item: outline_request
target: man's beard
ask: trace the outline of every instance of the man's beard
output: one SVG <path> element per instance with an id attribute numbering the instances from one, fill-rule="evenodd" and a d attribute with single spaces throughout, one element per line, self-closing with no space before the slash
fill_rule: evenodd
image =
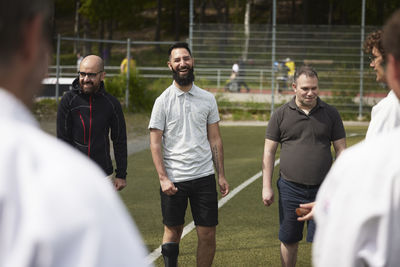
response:
<path id="1" fill-rule="evenodd" d="M 179 71 L 172 69 L 173 77 L 173 78 L 177 84 L 178 84 L 181 86 L 186 86 L 192 84 L 194 81 L 195 80 L 194 71 L 193 67 L 191 68 L 188 67 L 188 73 L 182 76 L 179 75 Z"/>
<path id="2" fill-rule="evenodd" d="M 90 81 L 85 83 L 86 82 L 82 82 L 84 81 L 80 82 L 80 86 L 82 90 L 85 94 L 92 94 L 98 91 L 100 87 L 99 85 L 95 85 L 94 82 Z M 88 88 L 84 88 L 84 85 L 86 84 L 90 85 L 92 86 Z"/>

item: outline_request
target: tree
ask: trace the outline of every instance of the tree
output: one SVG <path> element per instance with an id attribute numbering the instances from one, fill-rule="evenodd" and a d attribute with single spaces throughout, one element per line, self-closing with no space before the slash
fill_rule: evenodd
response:
<path id="1" fill-rule="evenodd" d="M 249 43 L 250 35 L 250 12 L 252 1 L 253 0 L 247 0 L 246 6 L 246 10 L 244 18 L 245 39 L 245 42 L 243 50 L 242 59 L 244 61 L 248 60 L 247 59 Z"/>
<path id="2" fill-rule="evenodd" d="M 162 6 L 162 0 L 157 0 L 157 15 L 156 24 L 155 37 L 155 41 L 160 41 L 161 26 L 161 22 Z M 158 47 L 159 49 L 159 46 Z"/>
<path id="3" fill-rule="evenodd" d="M 75 3 L 75 13 L 74 30 L 74 34 L 75 38 L 79 38 L 79 33 L 80 27 L 79 29 L 80 23 L 80 17 L 79 12 L 80 4 L 80 0 L 76 0 Z M 74 43 L 74 54 L 75 54 L 80 50 L 79 48 L 79 44 L 76 40 Z"/>
<path id="4" fill-rule="evenodd" d="M 88 24 L 86 27 L 86 36 L 91 35 L 87 32 L 90 28 L 90 25 L 96 25 L 99 30 L 98 35 L 99 39 L 105 39 L 105 35 L 110 40 L 114 39 L 112 38 L 117 26 L 116 20 L 122 23 L 120 24 L 128 23 L 135 19 L 135 14 L 139 14 L 145 1 L 143 0 L 81 0 L 81 7 L 79 10 L 82 15 L 87 19 Z M 99 51 L 100 56 L 103 56 L 106 63 L 107 64 L 111 56 L 111 48 L 112 46 L 109 42 L 104 49 L 104 44 L 99 45 Z"/>

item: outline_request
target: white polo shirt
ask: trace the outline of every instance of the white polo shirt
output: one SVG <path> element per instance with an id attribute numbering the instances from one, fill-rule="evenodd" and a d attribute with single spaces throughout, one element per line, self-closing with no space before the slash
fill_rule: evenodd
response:
<path id="1" fill-rule="evenodd" d="M 216 123 L 220 120 L 216 101 L 214 96 L 210 93 L 200 88 L 193 84 L 192 88 L 187 92 L 183 92 L 172 83 L 156 100 L 153 108 L 149 125 L 149 129 L 158 129 L 163 131 L 163 155 L 164 163 L 168 177 L 173 182 L 182 182 L 206 176 L 214 173 L 211 150 L 207 135 L 207 125 Z"/>
<path id="2" fill-rule="evenodd" d="M 366 140 L 381 133 L 390 131 L 399 126 L 400 126 L 400 102 L 392 90 L 388 94 L 388 95 L 372 108 L 371 115 L 371 119 L 366 135 Z"/>
<path id="3" fill-rule="evenodd" d="M 315 219 L 317 226 L 313 246 L 313 262 L 316 267 L 324 267 L 379 266 L 400 266 L 400 156 L 400 127 L 388 133 L 382 134 L 376 137 L 349 148 L 343 152 L 334 164 L 324 181 L 317 195 L 315 210 Z"/>

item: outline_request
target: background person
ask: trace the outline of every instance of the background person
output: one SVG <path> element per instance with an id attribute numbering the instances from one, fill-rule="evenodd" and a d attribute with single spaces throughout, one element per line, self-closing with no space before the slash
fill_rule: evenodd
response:
<path id="1" fill-rule="evenodd" d="M 128 65 L 128 59 L 126 58 L 124 58 L 121 63 L 120 66 L 120 70 L 121 74 L 125 74 L 127 73 Z M 130 68 L 130 72 L 131 74 L 136 71 L 136 63 L 134 59 L 130 58 L 129 63 Z"/>
<path id="2" fill-rule="evenodd" d="M 229 81 L 225 86 L 225 90 L 228 91 L 236 92 L 240 92 L 242 86 L 244 86 L 245 87 L 247 92 L 251 91 L 250 90 L 248 86 L 245 82 L 244 79 L 245 75 L 244 66 L 245 65 L 243 60 L 240 60 L 239 63 L 235 62 L 232 67 L 232 72 Z"/>
<path id="3" fill-rule="evenodd" d="M 80 65 L 81 61 L 82 63 L 83 58 L 80 52 L 78 52 L 76 56 L 77 58 L 77 71 L 79 71 Z"/>
<path id="4" fill-rule="evenodd" d="M 291 83 L 293 82 L 293 78 L 295 73 L 295 62 L 291 59 L 288 57 L 287 59 L 286 57 L 284 64 L 287 68 L 287 74 L 289 83 Z"/>
<path id="5" fill-rule="evenodd" d="M 400 266 L 400 233 L 398 229 L 400 222 L 400 167 L 398 154 L 400 150 L 400 127 L 370 138 L 350 148 L 337 160 L 327 176 L 318 194 L 315 209 L 315 219 L 318 225 L 313 248 L 313 262 L 315 267 L 352 266 Z M 386 80 L 396 96 L 400 100 L 400 10 L 397 10 L 386 24 L 383 31 L 383 46 L 386 57 Z M 337 237 L 344 236 L 345 240 Z"/>
<path id="6" fill-rule="evenodd" d="M 47 72 L 50 55 L 51 32 L 49 28 L 52 6 L 50 1 L 42 0 L 15 0 L 11 1 L 0 1 L 0 35 L 3 39 L 0 43 L 0 119 L 1 126 L 0 141 L 0 266 L 26 267 L 30 266 L 51 267 L 83 266 L 87 267 L 132 266 L 146 266 L 145 258 L 146 250 L 131 218 L 118 196 L 104 177 L 104 173 L 93 163 L 68 146 L 40 130 L 37 122 L 29 111 L 33 103 L 34 96 L 40 92 L 41 83 Z"/>
<path id="7" fill-rule="evenodd" d="M 218 183 L 223 197 L 229 193 L 229 186 L 224 173 L 224 166 L 223 147 L 218 124 L 220 119 L 215 98 L 212 94 L 194 85 L 194 61 L 187 43 L 176 43 L 169 48 L 168 54 L 169 58 L 168 67 L 172 71 L 174 82 L 156 100 L 153 108 L 149 125 L 150 133 L 150 146 L 155 167 L 159 177 L 161 202 L 164 230 L 162 250 L 165 266 L 177 266 L 177 260 L 179 252 L 179 244 L 183 229 L 184 219 L 189 198 L 198 237 L 197 258 L 197 266 L 211 266 L 214 257 L 216 246 L 215 238 L 218 221 L 218 206 L 213 161 L 218 175 Z"/>
<path id="8" fill-rule="evenodd" d="M 332 143 L 337 157 L 346 148 L 345 133 L 342 121 L 336 109 L 322 101 L 318 96 L 319 91 L 317 73 L 311 67 L 301 66 L 295 73 L 293 87 L 295 94 L 292 100 L 276 110 L 269 121 L 266 133 L 263 160 L 263 182 L 262 197 L 264 205 L 268 207 L 274 202 L 274 193 L 272 187 L 272 180 L 276 150 L 279 143 L 281 144 L 280 163 L 280 176 L 278 180 L 280 225 L 279 236 L 281 243 L 281 254 L 282 266 L 295 266 L 297 258 L 298 243 L 303 237 L 304 222 L 298 222 L 295 210 L 300 204 L 314 201 L 319 187 L 332 164 L 332 159 L 330 147 Z M 312 242 L 315 229 L 315 224 L 312 220 L 307 223 L 307 241 Z"/>
<path id="9" fill-rule="evenodd" d="M 383 132 L 387 132 L 392 130 L 400 125 L 400 104 L 398 99 L 392 90 L 390 90 L 387 96 L 372 108 L 371 115 L 371 120 L 366 135 L 366 139 L 368 139 Z M 376 81 L 382 83 L 386 84 L 385 69 L 385 55 L 382 42 L 382 38 L 383 32 L 379 30 L 368 35 L 364 43 L 364 49 L 365 53 L 372 54 L 371 57 L 370 67 L 373 68 L 376 74 Z"/>
<path id="10" fill-rule="evenodd" d="M 105 91 L 103 80 L 105 76 L 103 60 L 99 57 L 94 55 L 89 55 L 83 59 L 80 66 L 79 77 L 72 82 L 73 89 L 65 94 L 62 98 L 58 107 L 57 120 L 57 137 L 66 142 L 86 155 L 97 163 L 111 179 L 113 174 L 113 167 L 110 154 L 110 135 L 113 145 L 116 165 L 114 185 L 117 190 L 121 190 L 126 186 L 127 154 L 127 142 L 125 121 L 121 105 L 117 99 Z"/>

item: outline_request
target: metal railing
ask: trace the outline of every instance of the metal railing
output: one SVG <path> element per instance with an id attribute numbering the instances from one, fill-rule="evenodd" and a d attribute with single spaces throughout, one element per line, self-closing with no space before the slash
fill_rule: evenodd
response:
<path id="1" fill-rule="evenodd" d="M 282 61 L 287 58 L 291 58 L 297 67 L 303 64 L 310 64 L 315 67 L 319 75 L 319 83 L 322 95 L 338 106 L 342 105 L 357 112 L 357 106 L 370 106 L 379 100 L 385 92 L 384 88 L 375 82 L 375 72 L 368 67 L 367 55 L 361 54 L 360 26 L 316 26 L 294 25 L 277 25 L 275 36 L 272 36 L 273 30 L 271 25 L 251 25 L 249 45 L 246 53 L 245 72 L 241 79 L 246 82 L 251 89 L 252 94 L 267 94 L 278 93 L 282 75 L 273 68 L 275 61 Z M 194 23 L 191 42 L 195 64 L 196 83 L 211 91 L 224 92 L 231 75 L 233 62 L 241 60 L 244 52 L 245 33 L 242 25 L 205 24 L 195 25 Z M 58 36 L 57 41 L 57 65 L 49 67 L 49 76 L 59 79 L 63 77 L 73 78 L 77 76 L 76 65 L 68 65 L 62 64 L 60 59 L 63 53 L 68 53 L 64 48 L 66 42 L 77 41 L 81 44 L 88 43 L 108 43 L 113 44 L 113 48 L 130 58 L 130 52 L 140 47 L 168 46 L 174 42 L 154 42 L 123 40 L 78 39 Z M 171 79 L 171 73 L 165 64 L 165 60 L 160 60 L 160 65 L 152 66 L 138 60 L 137 67 L 141 76 L 147 79 Z M 119 65 L 107 65 L 105 69 L 108 77 L 121 74 Z M 372 31 L 378 27 L 365 27 L 366 34 Z M 347 98 L 346 103 L 341 103 L 343 96 Z M 362 61 L 363 68 L 359 68 Z M 126 98 L 129 91 L 126 89 Z M 270 109 L 273 110 L 273 101 Z"/>

